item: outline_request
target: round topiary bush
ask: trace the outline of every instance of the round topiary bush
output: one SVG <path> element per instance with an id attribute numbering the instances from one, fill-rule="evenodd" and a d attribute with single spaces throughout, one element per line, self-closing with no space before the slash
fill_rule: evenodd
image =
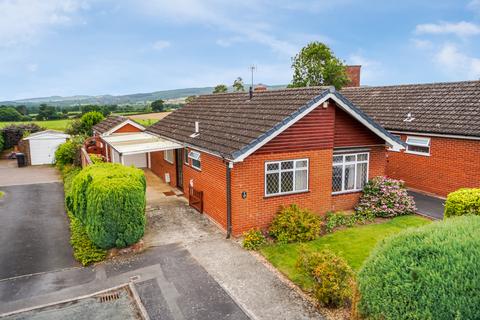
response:
<path id="1" fill-rule="evenodd" d="M 105 249 L 116 247 L 124 247 L 135 243 L 143 236 L 146 222 L 145 211 L 145 200 L 146 183 L 144 174 L 142 170 L 113 163 L 101 163 L 86 167 L 73 179 L 71 191 L 67 196 L 67 207 L 84 226 L 88 236 L 96 246 Z"/>
<path id="2" fill-rule="evenodd" d="M 471 214 L 476 215 L 480 215 L 480 188 L 463 188 L 449 194 L 448 195 L 445 205 L 445 217 L 459 216 L 464 215 Z"/>
<path id="3" fill-rule="evenodd" d="M 361 296 L 358 306 L 359 312 L 365 317 L 371 319 L 478 319 L 480 312 L 480 216 L 464 216 L 434 223 L 415 229 L 410 229 L 384 240 L 374 251 L 365 263 L 358 276 L 358 286 Z"/>
<path id="4" fill-rule="evenodd" d="M 380 176 L 372 179 L 364 186 L 363 193 L 360 199 L 359 203 L 355 209 L 357 213 L 369 217 L 391 217 L 415 213 L 416 209 L 413 198 L 408 194 L 403 181 L 388 178 L 386 177 Z"/>

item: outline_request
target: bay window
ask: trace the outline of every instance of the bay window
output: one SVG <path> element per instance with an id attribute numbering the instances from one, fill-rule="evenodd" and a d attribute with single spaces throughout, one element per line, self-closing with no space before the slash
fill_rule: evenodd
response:
<path id="1" fill-rule="evenodd" d="M 265 165 L 265 196 L 288 194 L 306 191 L 308 191 L 309 159 L 299 159 L 297 160 L 278 161 L 266 162 Z"/>
<path id="2" fill-rule="evenodd" d="M 340 193 L 358 191 L 362 190 L 368 179 L 369 159 L 369 153 L 355 153 L 351 154 L 334 154 L 333 159 L 332 182 L 332 193 Z"/>

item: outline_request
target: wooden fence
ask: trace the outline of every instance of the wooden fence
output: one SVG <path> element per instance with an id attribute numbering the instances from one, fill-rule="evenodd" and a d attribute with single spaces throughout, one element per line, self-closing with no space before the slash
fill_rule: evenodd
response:
<path id="1" fill-rule="evenodd" d="M 201 213 L 203 213 L 203 191 L 199 191 L 190 186 L 189 189 L 189 205 L 194 208 Z"/>

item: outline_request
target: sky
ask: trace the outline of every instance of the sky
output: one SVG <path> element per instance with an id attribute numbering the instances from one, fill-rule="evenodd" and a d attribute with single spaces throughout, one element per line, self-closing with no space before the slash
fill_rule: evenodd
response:
<path id="1" fill-rule="evenodd" d="M 272 85 L 290 83 L 292 75 L 291 59 L 303 46 L 312 41 L 325 42 L 345 64 L 362 64 L 362 85 L 382 85 L 470 80 L 480 79 L 480 0 L 392 1 L 318 0 L 243 0 L 239 1 L 197 0 L 0 0 L 0 101 L 56 95 L 66 96 L 77 95 L 125 94 L 191 87 L 213 86 L 222 83 L 231 85 L 237 76 L 250 83 L 249 65 L 256 65 L 255 82 Z"/>

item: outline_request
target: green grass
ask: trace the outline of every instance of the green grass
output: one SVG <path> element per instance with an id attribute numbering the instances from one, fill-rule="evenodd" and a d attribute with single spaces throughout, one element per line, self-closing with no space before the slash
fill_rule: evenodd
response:
<path id="1" fill-rule="evenodd" d="M 65 131 L 66 128 L 68 123 L 72 121 L 71 119 L 61 119 L 59 120 L 35 121 L 21 122 L 0 122 L 0 129 L 8 125 L 13 124 L 22 124 L 35 123 L 44 128 L 49 129 L 61 131 Z"/>
<path id="2" fill-rule="evenodd" d="M 339 231 L 323 236 L 316 240 L 304 243 L 279 244 L 275 244 L 263 247 L 260 251 L 274 266 L 298 285 L 308 291 L 309 291 L 312 285 L 312 280 L 298 272 L 296 267 L 296 263 L 300 249 L 303 247 L 308 251 L 319 251 L 323 249 L 329 249 L 345 259 L 354 271 L 358 271 L 378 241 L 397 233 L 407 228 L 421 226 L 430 223 L 430 220 L 415 215 L 397 217 L 384 223 L 357 226 Z"/>
<path id="3" fill-rule="evenodd" d="M 146 127 L 150 126 L 159 121 L 158 119 L 134 119 L 134 121 Z"/>

